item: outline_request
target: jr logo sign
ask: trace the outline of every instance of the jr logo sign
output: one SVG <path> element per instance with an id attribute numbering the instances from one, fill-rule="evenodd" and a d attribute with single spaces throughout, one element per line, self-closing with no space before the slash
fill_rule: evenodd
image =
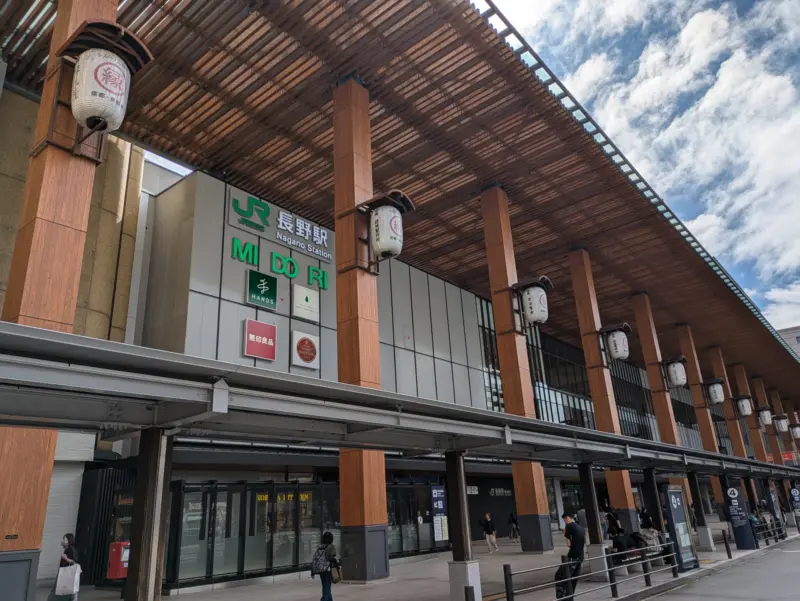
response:
<path id="1" fill-rule="evenodd" d="M 239 198 L 235 196 L 232 199 L 232 208 L 238 216 L 237 220 L 240 224 L 263 233 L 269 225 L 268 219 L 270 212 L 269 205 L 264 201 L 252 196 L 247 196 L 246 208 L 242 208 L 242 204 Z"/>

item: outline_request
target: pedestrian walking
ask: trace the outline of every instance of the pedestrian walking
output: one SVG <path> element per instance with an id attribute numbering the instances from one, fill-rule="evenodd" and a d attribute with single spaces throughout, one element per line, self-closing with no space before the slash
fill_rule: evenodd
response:
<path id="1" fill-rule="evenodd" d="M 75 541 L 73 533 L 67 533 L 62 537 L 61 546 L 61 554 L 59 566 L 59 570 L 73 566 L 78 564 L 78 552 L 75 546 Z M 57 579 L 47 601 L 78 601 L 78 594 L 56 594 L 58 583 Z"/>
<path id="2" fill-rule="evenodd" d="M 312 578 L 316 575 L 320 576 L 322 591 L 321 601 L 333 601 L 332 592 L 332 584 L 340 582 L 341 577 L 340 568 L 338 563 L 335 546 L 333 543 L 333 536 L 331 532 L 327 531 L 323 533 L 320 545 L 313 556 L 311 568 L 312 574 Z"/>
<path id="3" fill-rule="evenodd" d="M 568 563 L 560 566 L 556 573 L 555 579 L 557 583 L 556 588 L 557 598 L 563 598 L 569 596 L 569 591 L 565 585 L 565 579 L 570 579 L 572 595 L 575 593 L 584 557 L 585 537 L 585 529 L 573 519 L 572 515 L 566 512 L 561 516 L 565 524 L 564 535 L 568 542 L 569 550 L 567 556 Z"/>
<path id="4" fill-rule="evenodd" d="M 520 535 L 519 523 L 516 515 L 512 512 L 509 517 L 508 523 L 510 530 L 510 540 L 515 541 L 519 539 Z"/>
<path id="5" fill-rule="evenodd" d="M 491 518 L 491 515 L 488 511 L 485 515 L 485 520 L 481 523 L 490 554 L 499 549 L 496 538 L 496 528 Z"/>

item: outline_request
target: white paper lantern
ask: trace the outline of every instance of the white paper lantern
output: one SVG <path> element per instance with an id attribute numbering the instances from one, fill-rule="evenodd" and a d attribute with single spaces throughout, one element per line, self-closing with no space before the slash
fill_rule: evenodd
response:
<path id="1" fill-rule="evenodd" d="M 389 205 L 385 205 L 375 208 L 370 215 L 371 242 L 373 253 L 381 259 L 385 259 L 398 256 L 402 252 L 403 240 L 403 226 L 401 213 L 396 207 Z"/>
<path id="2" fill-rule="evenodd" d="M 746 417 L 751 415 L 753 411 L 751 399 L 748 397 L 742 397 L 737 400 L 737 405 L 739 412 L 741 416 Z"/>
<path id="3" fill-rule="evenodd" d="M 90 49 L 81 54 L 75 66 L 73 81 L 71 106 L 73 115 L 77 122 L 85 127 L 108 132 L 117 130 L 123 122 L 127 106 L 131 77 L 130 71 L 122 59 L 110 51 L 101 49 Z"/>
<path id="4" fill-rule="evenodd" d="M 548 308 L 547 293 L 543 286 L 533 285 L 524 290 L 522 294 L 523 311 L 527 324 L 545 323 L 547 321 L 549 314 Z"/>
<path id="5" fill-rule="evenodd" d="M 800 438 L 800 424 L 792 424 L 790 427 L 790 432 L 792 439 L 796 440 Z"/>
<path id="6" fill-rule="evenodd" d="M 789 424 L 788 417 L 784 415 L 780 415 L 775 417 L 773 421 L 774 426 L 777 432 L 784 433 L 788 432 L 789 428 Z"/>
<path id="7" fill-rule="evenodd" d="M 625 332 L 621 330 L 616 330 L 607 334 L 606 338 L 608 351 L 612 359 L 624 360 L 628 358 L 629 354 L 629 348 L 627 336 Z"/>
<path id="8" fill-rule="evenodd" d="M 711 404 L 720 404 L 724 402 L 724 389 L 722 383 L 711 383 L 707 388 L 709 399 Z"/>
<path id="9" fill-rule="evenodd" d="M 680 360 L 667 364 L 667 374 L 670 387 L 681 387 L 686 385 L 687 381 L 687 376 L 684 364 Z"/>
<path id="10" fill-rule="evenodd" d="M 765 426 L 773 424 L 773 418 L 771 410 L 767 407 L 759 407 L 758 410 L 758 421 L 760 426 Z"/>

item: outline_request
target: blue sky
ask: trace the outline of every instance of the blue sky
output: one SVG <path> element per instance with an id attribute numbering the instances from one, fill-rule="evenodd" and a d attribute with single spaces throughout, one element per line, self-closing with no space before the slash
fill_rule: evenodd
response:
<path id="1" fill-rule="evenodd" d="M 800 324 L 800 0 L 495 0 L 496 4 L 684 222 L 751 295 L 777 329 Z"/>

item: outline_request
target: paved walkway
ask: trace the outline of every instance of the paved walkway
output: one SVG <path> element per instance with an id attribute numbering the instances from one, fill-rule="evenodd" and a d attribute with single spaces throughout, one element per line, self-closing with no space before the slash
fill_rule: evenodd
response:
<path id="1" fill-rule="evenodd" d="M 417 561 L 392 566 L 390 578 L 364 585 L 339 584 L 334 587 L 334 598 L 339 601 L 444 601 L 449 599 L 448 561 L 451 554 L 444 553 L 421 558 Z M 506 540 L 500 540 L 500 551 L 490 555 L 484 544 L 474 544 L 475 559 L 479 559 L 484 600 L 504 599 L 503 564 L 510 563 L 515 571 L 556 564 L 567 550 L 556 532 L 555 537 L 558 546 L 553 554 L 531 555 L 521 553 L 519 545 Z M 284 601 L 314 601 L 320 597 L 319 581 L 310 579 L 308 573 L 270 584 L 254 584 L 212 591 L 182 591 L 180 595 L 195 601 L 261 601 L 273 599 Z M 555 569 L 548 569 L 515 578 L 514 588 L 552 583 Z M 701 570 L 720 568 L 728 562 L 724 548 L 720 545 L 719 550 L 713 553 L 700 553 Z M 119 591 L 87 589 L 80 592 L 80 601 L 110 601 L 119 599 Z M 524 601 L 549 601 L 555 598 L 554 586 L 550 585 L 538 591 L 518 597 Z M 646 588 L 641 574 L 632 574 L 633 580 L 620 584 L 621 596 Z M 609 588 L 604 588 L 595 592 L 581 595 L 581 599 L 587 601 L 605 601 L 611 598 Z M 672 580 L 671 569 L 653 574 L 653 585 Z M 599 587 L 602 583 L 580 581 L 578 592 Z M 733 550 L 733 560 L 755 552 L 741 552 Z M 40 590 L 36 601 L 47 601 L 47 591 Z M 796 542 L 800 539 L 796 534 L 791 537 Z M 584 564 L 585 571 L 589 571 L 588 564 Z"/>

